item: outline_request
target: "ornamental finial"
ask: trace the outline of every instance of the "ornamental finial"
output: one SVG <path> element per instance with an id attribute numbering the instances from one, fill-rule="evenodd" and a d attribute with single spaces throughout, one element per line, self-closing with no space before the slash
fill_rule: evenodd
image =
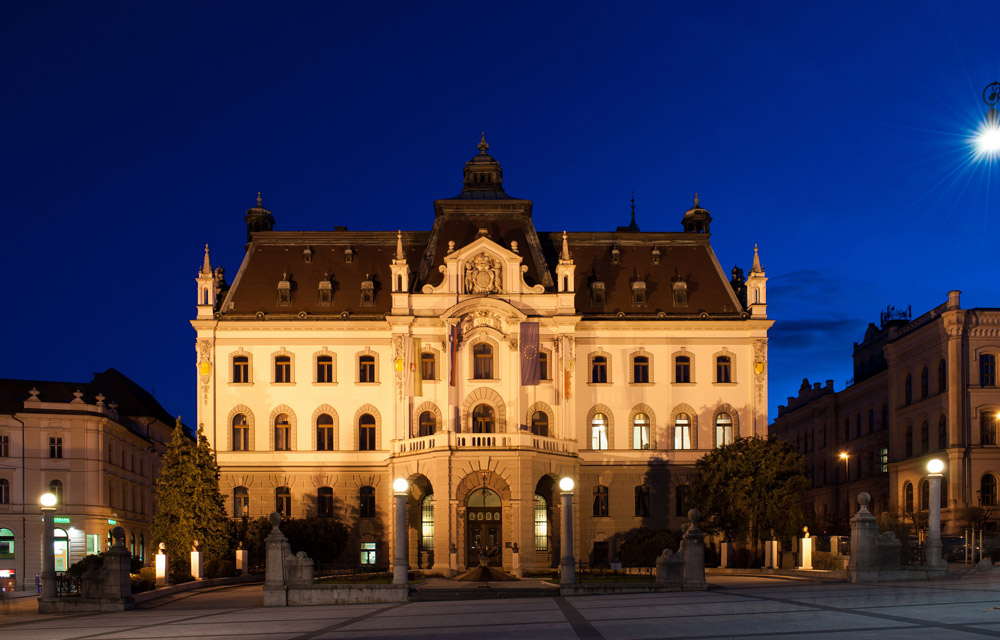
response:
<path id="1" fill-rule="evenodd" d="M 262 200 L 261 193 L 259 190 L 257 197 L 257 207 L 262 207 Z"/>
<path id="2" fill-rule="evenodd" d="M 697 191 L 694 196 L 694 204 L 695 208 L 699 207 L 699 197 Z"/>
<path id="3" fill-rule="evenodd" d="M 481 153 L 485 153 L 489 150 L 489 145 L 485 139 L 485 131 L 482 131 L 482 135 L 481 140 L 477 146 Z"/>

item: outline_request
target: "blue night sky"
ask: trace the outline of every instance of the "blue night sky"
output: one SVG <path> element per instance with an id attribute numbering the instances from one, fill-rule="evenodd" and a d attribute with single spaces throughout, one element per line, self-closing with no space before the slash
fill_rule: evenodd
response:
<path id="1" fill-rule="evenodd" d="M 6 295 L 0 319 L 0 377 L 89 381 L 92 372 L 115 367 L 155 393 L 166 409 L 193 424 L 195 411 L 194 282 L 205 242 L 232 281 L 246 240 L 243 214 L 260 191 L 280 230 L 431 228 L 434 200 L 460 191 L 462 168 L 485 129 L 510 195 L 532 199 L 539 230 L 609 230 L 626 223 L 633 189 L 641 229 L 677 231 L 696 190 L 713 216 L 712 243 L 724 269 L 749 267 L 756 242 L 769 280 L 771 418 L 802 381 L 833 379 L 838 390 L 851 375 L 851 345 L 889 303 L 923 313 L 960 288 L 963 306 L 999 306 L 997 166 L 972 160 L 968 138 L 983 119 L 982 87 L 1000 78 L 999 2 L 780 2 L 546 3 L 6 2 L 0 9 L 0 51 L 4 64 L 0 106 L 0 199 L 5 230 L 0 262 Z"/>

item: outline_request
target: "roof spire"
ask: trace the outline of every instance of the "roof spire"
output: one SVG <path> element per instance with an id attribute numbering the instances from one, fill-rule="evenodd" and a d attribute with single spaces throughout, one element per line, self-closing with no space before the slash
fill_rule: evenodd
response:
<path id="1" fill-rule="evenodd" d="M 482 135 L 480 143 L 477 146 L 481 153 L 485 154 L 489 150 L 489 145 L 485 139 L 485 131 L 482 131 Z"/>
<path id="2" fill-rule="evenodd" d="M 763 272 L 760 262 L 758 252 L 758 247 L 755 242 L 753 263 L 751 271 L 753 273 L 759 273 Z"/>
<path id="3" fill-rule="evenodd" d="M 697 208 L 700 206 L 699 203 L 699 197 L 697 191 L 694 196 L 694 207 Z"/>
<path id="4" fill-rule="evenodd" d="M 401 261 L 405 259 L 403 252 L 401 237 L 401 230 L 397 231 L 396 255 L 395 257 L 397 261 Z"/>
<path id="5" fill-rule="evenodd" d="M 201 271 L 202 274 L 211 274 L 212 272 L 209 255 L 209 245 L 206 243 L 203 264 Z"/>
<path id="6" fill-rule="evenodd" d="M 635 226 L 635 206 L 634 189 L 631 196 L 631 222 L 630 226 Z"/>
<path id="7" fill-rule="evenodd" d="M 257 206 L 260 207 L 262 206 L 262 200 L 261 193 L 262 192 L 258 191 L 257 200 Z"/>
<path id="8" fill-rule="evenodd" d="M 562 234 L 562 245 L 560 257 L 560 261 L 570 261 L 571 259 L 568 247 L 567 234 L 565 229 Z"/>

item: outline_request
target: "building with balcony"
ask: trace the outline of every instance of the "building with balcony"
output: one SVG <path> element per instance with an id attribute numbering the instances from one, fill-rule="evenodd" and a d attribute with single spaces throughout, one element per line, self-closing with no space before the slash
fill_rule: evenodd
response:
<path id="1" fill-rule="evenodd" d="M 766 278 L 755 249 L 748 278 L 737 268 L 728 281 L 709 243 L 711 216 L 697 201 L 681 217 L 679 232 L 640 232 L 633 203 L 630 223 L 614 231 L 538 232 L 532 221 L 532 202 L 505 193 L 501 165 L 489 154 L 485 137 L 465 167 L 460 194 L 436 201 L 429 231 L 273 231 L 274 215 L 260 201 L 246 212 L 246 253 L 231 286 L 206 252 L 197 279 L 196 346 L 198 418 L 217 453 L 222 489 L 234 517 L 279 513 L 342 518 L 353 533 L 344 564 L 385 566 L 393 553 L 392 480 L 409 479 L 408 513 L 411 566 L 441 573 L 477 565 L 480 549 L 497 547 L 493 563 L 510 570 L 555 566 L 559 560 L 559 478 L 570 475 L 576 482 L 574 520 L 578 555 L 597 564 L 614 562 L 621 534 L 641 526 L 679 528 L 686 513 L 686 486 L 695 461 L 705 452 L 736 437 L 767 433 L 767 351 Z"/>
<path id="2" fill-rule="evenodd" d="M 929 495 L 926 462 L 937 457 L 946 463 L 942 485 L 942 525 L 944 532 L 959 533 L 967 524 L 963 508 L 982 505 L 996 520 L 1000 471 L 1000 449 L 997 445 L 997 423 L 1000 410 L 1000 389 L 997 385 L 996 363 L 1000 350 L 1000 309 L 960 307 L 960 291 L 951 291 L 947 301 L 913 320 L 908 310 L 888 309 L 882 315 L 880 325 L 870 324 L 861 343 L 854 343 L 854 378 L 846 388 L 836 393 L 830 380 L 822 387 L 804 380 L 799 395 L 780 408 L 769 433 L 793 443 L 807 458 L 807 469 L 814 481 L 809 497 L 818 527 L 844 532 L 858 493 L 865 491 L 872 495 L 875 513 L 886 510 L 903 516 L 919 529 L 925 528 Z"/>
<path id="3" fill-rule="evenodd" d="M 90 382 L 62 382 L 0 378 L 0 588 L 15 590 L 34 589 L 35 576 L 41 574 L 41 547 L 42 527 L 39 497 L 49 491 L 57 496 L 55 554 L 56 570 L 61 572 L 86 555 L 101 552 L 110 544 L 110 529 L 117 525 L 126 529 L 126 543 L 134 556 L 144 560 L 151 551 L 150 529 L 156 508 L 155 485 L 161 459 L 172 434 L 174 421 L 148 392 L 115 369 L 95 374 Z"/>

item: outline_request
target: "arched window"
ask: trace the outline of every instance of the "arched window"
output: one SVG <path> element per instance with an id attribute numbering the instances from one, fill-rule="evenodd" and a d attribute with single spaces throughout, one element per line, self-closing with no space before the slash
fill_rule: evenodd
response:
<path id="1" fill-rule="evenodd" d="M 913 456 L 913 430 L 912 426 L 907 426 L 905 433 L 905 457 L 908 458 Z"/>
<path id="2" fill-rule="evenodd" d="M 948 447 L 947 436 L 947 422 L 945 416 L 941 415 L 939 419 L 938 432 L 938 449 L 944 449 Z"/>
<path id="3" fill-rule="evenodd" d="M 246 415 L 239 413 L 232 418 L 232 451 L 245 451 L 249 450 L 249 427 Z"/>
<path id="4" fill-rule="evenodd" d="M 276 356 L 274 360 L 274 383 L 289 383 L 292 381 L 291 376 L 291 357 L 284 355 L 282 356 Z"/>
<path id="5" fill-rule="evenodd" d="M 243 486 L 237 486 L 233 492 L 233 516 L 236 518 L 249 517 L 249 492 L 247 487 Z"/>
<path id="6" fill-rule="evenodd" d="M 332 451 L 336 449 L 333 417 L 329 414 L 323 413 L 318 416 L 316 420 L 316 442 L 318 451 Z"/>
<path id="7" fill-rule="evenodd" d="M 922 424 L 921 429 L 921 453 L 927 453 L 930 449 L 930 430 L 928 421 L 925 420 Z"/>
<path id="8" fill-rule="evenodd" d="M 374 451 L 376 448 L 376 421 L 373 415 L 366 413 L 360 416 L 358 425 L 359 433 L 359 451 Z"/>
<path id="9" fill-rule="evenodd" d="M 606 415 L 602 413 L 596 413 L 593 417 L 591 423 L 591 449 L 596 450 L 606 450 L 609 448 L 608 437 L 608 423 Z"/>
<path id="10" fill-rule="evenodd" d="M 691 449 L 691 427 L 689 415 L 685 413 L 681 413 L 676 416 L 675 420 L 674 449 L 683 450 Z"/>
<path id="11" fill-rule="evenodd" d="M 285 486 L 275 488 L 275 511 L 283 517 L 291 517 L 291 493 L 290 488 Z"/>
<path id="12" fill-rule="evenodd" d="M 359 516 L 363 518 L 373 518 L 376 514 L 375 491 L 373 487 L 369 486 L 362 486 L 359 491 Z"/>
<path id="13" fill-rule="evenodd" d="M 996 386 L 996 357 L 992 354 L 980 354 L 980 382 L 981 386 Z"/>
<path id="14" fill-rule="evenodd" d="M 13 559 L 15 556 L 15 541 L 13 531 L 7 528 L 0 528 L 0 559 Z"/>
<path id="15" fill-rule="evenodd" d="M 334 516 L 334 496 L 332 487 L 319 487 L 317 491 L 317 516 L 327 518 Z"/>
<path id="16" fill-rule="evenodd" d="M 435 528 L 434 517 L 434 513 L 433 494 L 425 496 L 421 503 L 421 523 L 419 547 L 421 551 L 430 552 L 434 551 L 434 532 Z"/>
<path id="17" fill-rule="evenodd" d="M 607 383 L 608 379 L 608 362 L 606 356 L 594 356 L 592 360 L 592 374 L 591 383 Z"/>
<path id="18" fill-rule="evenodd" d="M 986 445 L 997 445 L 997 429 L 998 413 L 995 411 L 983 411 L 981 414 L 981 444 Z"/>
<path id="19" fill-rule="evenodd" d="M 687 485 L 678 485 L 675 490 L 675 515 L 681 517 L 686 516 L 689 510 L 689 505 L 690 487 Z"/>
<path id="20" fill-rule="evenodd" d="M 549 530 L 548 523 L 548 508 L 546 499 L 542 495 L 535 494 L 534 499 L 535 547 L 537 551 L 547 551 Z"/>
<path id="21" fill-rule="evenodd" d="M 532 414 L 531 423 L 531 434 L 540 436 L 547 437 L 549 436 L 549 424 L 548 415 L 543 411 L 536 411 Z"/>
<path id="22" fill-rule="evenodd" d="M 938 393 L 946 391 L 947 387 L 947 369 L 946 360 L 942 359 L 939 363 L 938 368 Z"/>
<path id="23" fill-rule="evenodd" d="M 903 505 L 905 513 L 913 513 L 914 501 L 913 486 L 910 482 L 906 482 L 903 487 Z"/>
<path id="24" fill-rule="evenodd" d="M 472 420 L 472 427 L 473 433 L 493 433 L 495 426 L 495 414 L 493 408 L 485 404 L 480 404 L 473 409 Z"/>
<path id="25" fill-rule="evenodd" d="M 644 413 L 637 413 L 633 420 L 633 449 L 642 450 L 646 450 L 650 449 L 650 420 L 648 415 Z"/>
<path id="26" fill-rule="evenodd" d="M 363 355 L 358 358 L 359 374 L 358 381 L 361 383 L 373 383 L 377 382 L 376 377 L 375 357 L 372 355 Z"/>
<path id="27" fill-rule="evenodd" d="M 436 428 L 436 416 L 430 411 L 424 411 L 419 415 L 418 422 L 418 436 L 421 437 L 434 435 Z"/>
<path id="28" fill-rule="evenodd" d="M 980 493 L 980 506 L 997 506 L 997 482 L 996 477 L 991 473 L 982 475 Z"/>
<path id="29" fill-rule="evenodd" d="M 284 413 L 280 413 L 275 417 L 274 424 L 274 451 L 286 451 L 291 450 L 291 427 L 288 415 Z"/>
<path id="30" fill-rule="evenodd" d="M 716 418 L 716 446 L 720 447 L 724 445 L 732 444 L 733 438 L 733 425 L 731 416 L 727 413 L 720 413 Z"/>
<path id="31" fill-rule="evenodd" d="M 234 356 L 232 360 L 233 368 L 233 383 L 242 384 L 249 383 L 249 356 Z"/>
<path id="32" fill-rule="evenodd" d="M 317 369 L 316 374 L 316 383 L 334 383 L 334 378 L 333 357 L 329 355 L 322 355 L 317 357 L 316 362 Z"/>
<path id="33" fill-rule="evenodd" d="M 473 364 L 474 379 L 493 379 L 493 350 L 491 345 L 486 343 L 480 343 L 473 346 L 473 350 L 474 366 Z"/>
<path id="34" fill-rule="evenodd" d="M 10 488 L 9 481 L 4 478 L 0 478 L 0 504 L 10 504 Z"/>
<path id="35" fill-rule="evenodd" d="M 718 356 L 716 360 L 716 383 L 731 383 L 731 358 L 728 356 Z"/>
<path id="36" fill-rule="evenodd" d="M 57 504 L 62 505 L 63 503 L 63 484 L 59 479 L 55 479 L 50 482 L 49 488 L 49 492 L 55 496 L 57 500 Z M 124 497 L 121 503 L 124 504 Z"/>
<path id="37" fill-rule="evenodd" d="M 140 533 L 139 540 L 139 548 L 138 546 L 139 554 L 139 560 L 144 563 L 145 559 L 145 549 L 144 534 Z"/>
<path id="38" fill-rule="evenodd" d="M 136 540 L 135 535 L 133 532 L 130 536 L 130 552 L 132 557 L 136 557 Z"/>
<path id="39" fill-rule="evenodd" d="M 635 506 L 634 513 L 635 517 L 649 517 L 650 513 L 650 488 L 646 485 L 637 485 L 634 491 L 635 501 L 634 508 Z"/>
<path id="40" fill-rule="evenodd" d="M 598 485 L 594 487 L 593 517 L 607 517 L 609 513 L 609 505 L 608 486 Z"/>
<path id="41" fill-rule="evenodd" d="M 904 399 L 906 405 L 912 404 L 912 375 L 908 374 L 905 378 L 904 385 Z"/>
<path id="42" fill-rule="evenodd" d="M 921 399 L 926 398 L 929 394 L 929 373 L 927 367 L 923 367 L 921 371 L 920 385 L 921 387 Z"/>
<path id="43" fill-rule="evenodd" d="M 921 481 L 919 490 L 920 494 L 920 507 L 921 511 L 929 511 L 929 483 L 927 479 Z"/>
<path id="44" fill-rule="evenodd" d="M 650 373 L 649 358 L 646 356 L 635 356 L 633 359 L 633 383 L 639 384 L 642 383 L 649 383 L 650 379 Z"/>
<path id="45" fill-rule="evenodd" d="M 675 359 L 675 383 L 691 383 L 691 358 L 688 356 L 677 356 Z"/>

